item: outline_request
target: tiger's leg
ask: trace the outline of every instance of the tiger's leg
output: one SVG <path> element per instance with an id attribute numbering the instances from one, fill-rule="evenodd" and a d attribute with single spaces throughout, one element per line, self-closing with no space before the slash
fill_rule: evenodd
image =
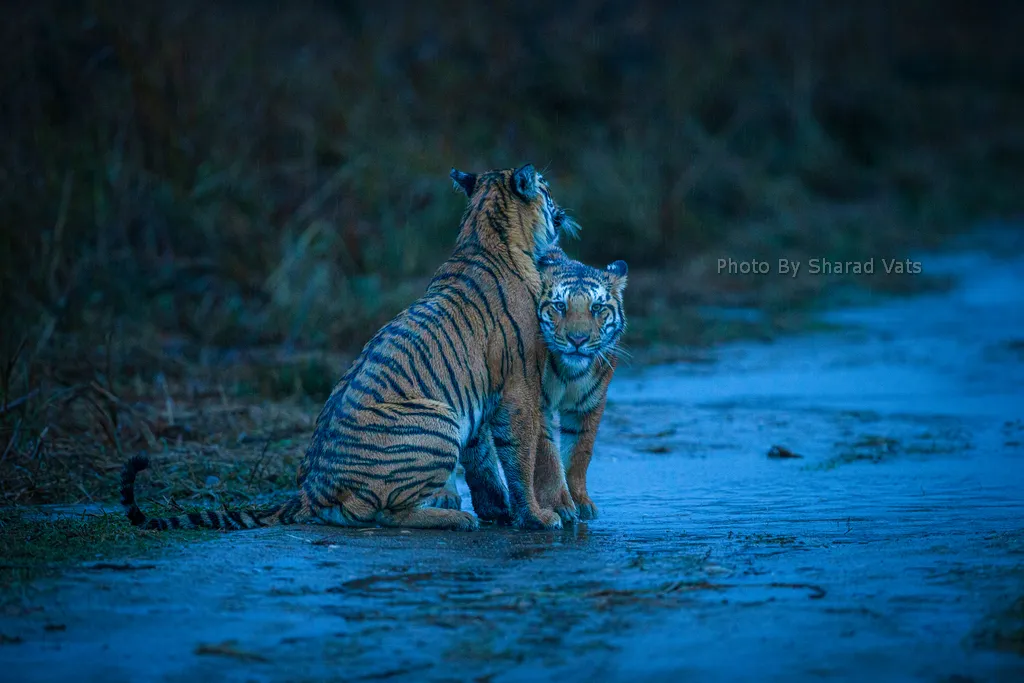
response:
<path id="1" fill-rule="evenodd" d="M 540 507 L 554 509 L 564 523 L 575 523 L 579 521 L 575 504 L 570 494 L 566 480 L 565 472 L 559 450 L 559 426 L 558 413 L 545 419 L 544 428 L 538 441 L 534 480 L 537 499 Z"/>
<path id="2" fill-rule="evenodd" d="M 541 430 L 540 396 L 528 391 L 525 384 L 515 392 L 507 391 L 502 404 L 491 423 L 494 444 L 505 474 L 508 486 L 513 525 L 525 529 L 561 529 L 561 519 L 553 510 L 540 508 L 534 490 L 534 473 L 538 440 Z"/>
<path id="3" fill-rule="evenodd" d="M 490 426 L 485 423 L 480 428 L 478 433 L 461 452 L 460 459 L 465 470 L 466 481 L 470 491 L 473 508 L 480 519 L 505 524 L 511 523 L 508 494 L 499 469 L 499 463 Z"/>
<path id="4" fill-rule="evenodd" d="M 456 470 L 453 470 L 445 484 L 441 489 L 431 495 L 424 501 L 423 506 L 436 508 L 457 510 L 461 509 L 461 497 L 458 492 L 457 485 Z"/>
<path id="5" fill-rule="evenodd" d="M 349 525 L 375 524 L 427 528 L 462 529 L 477 528 L 477 519 L 466 511 L 425 508 L 422 515 L 415 511 L 425 499 L 443 486 L 455 468 L 459 451 L 459 422 L 447 405 L 436 401 L 413 399 L 401 402 L 368 404 L 347 415 L 333 419 L 323 430 L 323 456 L 317 469 L 322 471 L 316 507 L 323 511 L 318 515 L 324 522 Z M 311 483 L 309 476 L 306 482 L 307 489 Z"/>
<path id="6" fill-rule="evenodd" d="M 605 400 L 603 399 L 594 410 L 583 414 L 571 413 L 563 413 L 561 432 L 563 461 L 567 461 L 566 478 L 571 496 L 574 501 L 581 520 L 597 519 L 598 510 L 588 493 L 586 476 L 592 456 L 597 431 L 605 406 Z"/>

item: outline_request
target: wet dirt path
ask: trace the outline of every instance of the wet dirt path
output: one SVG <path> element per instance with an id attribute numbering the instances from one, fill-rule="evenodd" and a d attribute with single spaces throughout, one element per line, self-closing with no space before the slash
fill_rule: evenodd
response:
<path id="1" fill-rule="evenodd" d="M 616 379 L 591 472 L 593 497 L 602 510 L 600 520 L 558 533 L 525 533 L 499 529 L 463 534 L 298 527 L 228 535 L 132 563 L 134 571 L 74 571 L 40 585 L 33 612 L 0 616 L 0 633 L 21 643 L 0 645 L 2 677 L 12 681 L 323 681 L 327 680 L 634 681 L 735 680 L 1024 681 L 1024 259 L 995 259 L 980 252 L 925 260 L 925 267 L 963 277 L 954 291 L 829 316 L 851 331 L 722 349 L 717 363 L 626 371 Z M 799 458 L 768 458 L 773 444 L 792 450 Z"/>

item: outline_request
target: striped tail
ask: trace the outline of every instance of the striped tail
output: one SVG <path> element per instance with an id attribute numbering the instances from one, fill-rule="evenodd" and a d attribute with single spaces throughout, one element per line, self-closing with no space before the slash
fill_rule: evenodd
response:
<path id="1" fill-rule="evenodd" d="M 165 518 L 147 518 L 135 501 L 135 480 L 138 473 L 148 468 L 149 462 L 145 456 L 134 456 L 124 466 L 121 476 L 121 501 L 131 525 L 151 530 L 190 529 L 208 528 L 212 529 L 239 530 L 294 523 L 312 519 L 309 507 L 301 493 L 297 494 L 284 503 L 262 510 L 232 511 L 206 511 Z"/>

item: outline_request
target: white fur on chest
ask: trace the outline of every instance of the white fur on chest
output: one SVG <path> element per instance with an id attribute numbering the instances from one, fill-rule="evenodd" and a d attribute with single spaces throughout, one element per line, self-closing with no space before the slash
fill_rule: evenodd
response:
<path id="1" fill-rule="evenodd" d="M 556 441 L 564 469 L 568 469 L 572 454 L 579 436 L 582 415 L 596 407 L 602 396 L 600 391 L 593 388 L 598 381 L 594 366 L 587 372 L 576 378 L 565 380 L 550 366 L 544 371 L 543 388 L 548 409 L 545 417 L 548 422 L 550 430 Z"/>
<path id="2" fill-rule="evenodd" d="M 548 401 L 550 409 L 556 411 L 569 411 L 584 413 L 592 410 L 600 399 L 600 394 L 592 390 L 597 380 L 593 369 L 585 373 L 580 377 L 566 381 L 559 377 L 557 373 L 549 367 L 545 372 L 543 380 L 543 389 Z"/>

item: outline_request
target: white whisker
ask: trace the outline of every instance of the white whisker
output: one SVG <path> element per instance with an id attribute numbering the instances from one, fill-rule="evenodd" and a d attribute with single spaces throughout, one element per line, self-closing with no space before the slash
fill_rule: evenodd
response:
<path id="1" fill-rule="evenodd" d="M 609 349 L 618 356 L 631 359 L 633 356 L 632 352 L 622 345 L 616 344 Z"/>

